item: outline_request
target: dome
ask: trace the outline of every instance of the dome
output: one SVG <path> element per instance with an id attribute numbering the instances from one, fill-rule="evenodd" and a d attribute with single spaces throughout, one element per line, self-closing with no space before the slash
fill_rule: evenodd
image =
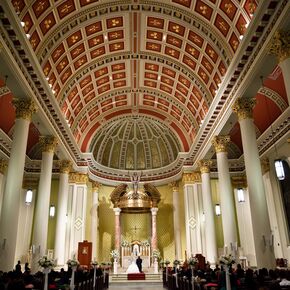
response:
<path id="1" fill-rule="evenodd" d="M 174 161 L 177 157 L 178 152 L 181 151 L 181 146 L 176 136 L 162 123 L 149 117 L 143 116 L 126 116 L 126 117 L 115 119 L 103 126 L 94 137 L 92 144 L 92 149 L 93 155 L 96 161 L 105 166 L 118 169 L 129 170 L 140 170 L 158 168 L 168 165 Z"/>

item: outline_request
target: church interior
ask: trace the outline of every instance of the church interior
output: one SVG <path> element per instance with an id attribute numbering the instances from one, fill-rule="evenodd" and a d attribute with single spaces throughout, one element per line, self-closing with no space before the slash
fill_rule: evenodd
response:
<path id="1" fill-rule="evenodd" d="M 223 254 L 231 254 L 246 267 L 275 268 L 277 259 L 290 262 L 290 108 L 290 2 L 285 0 L 63 0 L 0 0 L 0 270 L 10 271 L 19 260 L 22 264 L 29 262 L 34 271 L 38 270 L 37 260 L 44 255 L 54 258 L 59 267 L 66 265 L 68 259 L 78 256 L 80 244 L 86 241 L 90 244 L 89 259 L 104 263 L 112 260 L 112 253 L 117 253 L 119 270 L 126 271 L 133 257 L 142 256 L 144 270 L 151 271 L 155 257 L 170 261 L 177 260 L 184 261 L 200 253 L 213 267 Z M 89 255 L 86 249 L 81 254 Z"/>

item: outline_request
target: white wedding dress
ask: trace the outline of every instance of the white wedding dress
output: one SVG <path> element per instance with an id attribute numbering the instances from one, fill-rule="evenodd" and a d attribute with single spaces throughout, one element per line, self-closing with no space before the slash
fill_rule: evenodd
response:
<path id="1" fill-rule="evenodd" d="M 139 269 L 136 263 L 135 259 L 132 259 L 132 261 L 128 268 L 126 272 L 127 274 L 132 273 L 140 273 L 139 270 Z"/>

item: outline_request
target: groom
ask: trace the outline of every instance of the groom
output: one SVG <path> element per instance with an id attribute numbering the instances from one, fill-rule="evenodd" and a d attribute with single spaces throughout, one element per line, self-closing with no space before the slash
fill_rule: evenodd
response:
<path id="1" fill-rule="evenodd" d="M 142 260 L 139 255 L 137 259 L 136 258 L 136 263 L 138 267 L 140 274 L 142 271 Z"/>

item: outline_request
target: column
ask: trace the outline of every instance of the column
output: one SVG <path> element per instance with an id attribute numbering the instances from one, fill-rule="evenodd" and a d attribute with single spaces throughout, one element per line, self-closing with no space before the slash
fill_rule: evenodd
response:
<path id="1" fill-rule="evenodd" d="M 157 216 L 158 208 L 151 208 L 152 222 L 152 236 L 151 241 L 152 251 L 158 249 L 157 244 Z"/>
<path id="2" fill-rule="evenodd" d="M 115 249 L 119 251 L 120 251 L 121 240 L 121 236 L 120 221 L 120 217 L 121 209 L 119 208 L 113 208 L 113 209 L 115 213 Z"/>
<path id="3" fill-rule="evenodd" d="M 24 169 L 26 150 L 28 136 L 29 126 L 31 120 L 32 114 L 36 111 L 36 107 L 32 100 L 18 99 L 20 100 L 14 100 L 13 103 L 16 109 L 16 118 L 14 127 L 13 140 L 7 173 L 5 189 L 3 196 L 0 225 L 0 269 L 4 271 L 9 271 L 13 269 L 15 262 L 21 257 L 15 257 L 16 250 L 18 221 L 19 215 L 19 208 L 20 204 Z"/>
<path id="4" fill-rule="evenodd" d="M 290 104 L 290 81 L 289 83 L 290 75 L 290 49 L 289 45 L 290 39 L 290 32 L 289 30 L 287 31 L 277 31 L 272 39 L 272 43 L 269 47 L 269 53 L 277 56 L 278 62 L 283 74 L 284 82 L 285 87 L 288 99 L 288 104 Z"/>
<path id="5" fill-rule="evenodd" d="M 92 251 L 92 258 L 95 259 L 97 258 L 98 235 L 98 201 L 99 189 L 101 185 L 100 183 L 92 181 L 92 198 L 91 217 L 91 231 Z"/>
<path id="6" fill-rule="evenodd" d="M 169 185 L 172 187 L 173 193 L 173 221 L 174 229 L 175 249 L 175 258 L 179 260 L 181 260 L 182 256 L 181 245 L 181 238 L 180 219 L 180 212 L 179 193 L 178 184 L 177 182 L 173 182 Z"/>
<path id="7" fill-rule="evenodd" d="M 65 263 L 65 246 L 67 214 L 68 201 L 69 175 L 70 169 L 71 171 L 72 162 L 68 160 L 61 160 L 59 163 L 60 171 L 59 180 L 58 201 L 56 211 L 56 223 L 55 242 L 54 257 L 57 261 L 57 265 L 63 266 Z"/>
<path id="8" fill-rule="evenodd" d="M 249 195 L 249 199 L 252 219 L 254 239 L 254 244 L 256 255 L 257 267 L 265 267 L 270 268 L 274 266 L 274 256 L 272 248 L 269 244 L 269 240 L 271 237 L 271 231 L 264 186 L 263 181 L 262 172 L 257 144 L 255 126 L 253 120 L 252 110 L 255 105 L 255 99 L 238 98 L 233 107 L 233 111 L 237 113 L 239 121 L 241 132 L 243 149 Z"/>
<path id="9" fill-rule="evenodd" d="M 0 159 L 0 219 L 1 217 L 1 212 L 3 197 L 4 181 L 4 176 L 8 163 L 6 160 L 2 159 Z"/>
<path id="10" fill-rule="evenodd" d="M 200 160 L 198 163 L 201 172 L 202 188 L 203 203 L 205 219 L 205 228 L 206 250 L 206 260 L 209 261 L 211 265 L 215 265 L 218 259 L 217 246 L 215 227 L 214 216 L 214 208 L 212 200 L 212 196 L 210 180 L 210 167 L 212 163 L 210 160 Z"/>
<path id="11" fill-rule="evenodd" d="M 34 223 L 33 238 L 32 243 L 34 248 L 32 268 L 32 271 L 38 269 L 37 261 L 39 258 L 46 254 L 47 246 L 48 223 L 49 215 L 50 200 L 51 182 L 54 151 L 57 145 L 57 139 L 52 136 L 40 136 L 40 143 L 42 150 L 42 157 L 40 177 L 37 195 L 37 201 L 35 210 Z"/>
<path id="12" fill-rule="evenodd" d="M 237 242 L 237 227 L 233 194 L 229 169 L 227 154 L 227 147 L 230 140 L 230 136 L 224 136 L 216 136 L 213 138 L 212 143 L 215 148 L 216 153 L 217 157 L 218 173 L 219 183 L 219 189 L 221 204 L 222 224 L 223 228 L 224 242 L 224 248 L 225 254 L 234 253 L 234 247 Z"/>

